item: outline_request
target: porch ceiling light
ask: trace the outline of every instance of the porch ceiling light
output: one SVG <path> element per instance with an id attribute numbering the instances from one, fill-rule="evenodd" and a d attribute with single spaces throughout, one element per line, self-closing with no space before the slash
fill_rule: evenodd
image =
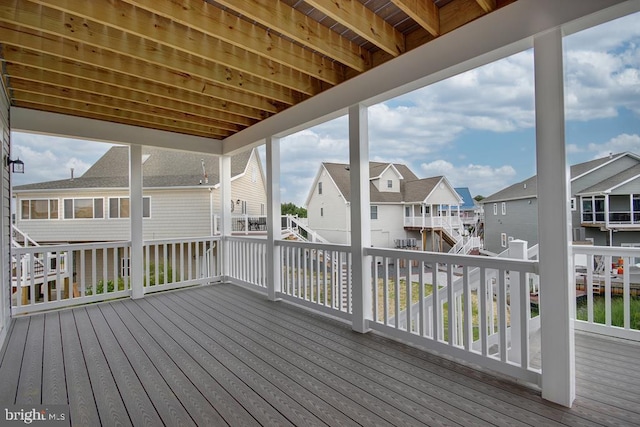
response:
<path id="1" fill-rule="evenodd" d="M 11 172 L 16 173 L 24 173 L 24 162 L 19 159 L 19 158 L 15 160 L 11 160 L 7 155 L 6 160 L 6 165 L 10 167 L 11 168 Z"/>

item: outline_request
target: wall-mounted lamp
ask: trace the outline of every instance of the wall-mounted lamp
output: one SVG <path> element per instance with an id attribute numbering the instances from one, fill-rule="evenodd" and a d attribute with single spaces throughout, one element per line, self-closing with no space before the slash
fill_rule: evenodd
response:
<path id="1" fill-rule="evenodd" d="M 237 199 L 236 202 L 237 205 L 239 205 L 241 201 L 240 199 Z"/>
<path id="2" fill-rule="evenodd" d="M 19 159 L 19 158 L 15 160 L 11 160 L 7 155 L 6 160 L 6 165 L 10 167 L 11 168 L 11 172 L 16 173 L 24 173 L 24 162 Z"/>

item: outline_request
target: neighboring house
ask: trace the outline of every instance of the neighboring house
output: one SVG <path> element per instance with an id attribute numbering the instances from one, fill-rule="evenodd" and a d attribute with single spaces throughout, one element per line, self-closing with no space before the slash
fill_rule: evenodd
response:
<path id="1" fill-rule="evenodd" d="M 457 213 L 462 199 L 445 177 L 439 176 L 430 178 L 420 179 L 406 166 L 402 164 L 371 162 L 369 166 L 370 174 L 370 190 L 371 242 L 373 246 L 391 248 L 414 248 L 426 250 L 447 250 L 456 244 L 460 235 L 461 223 Z M 305 204 L 307 211 L 309 227 L 330 242 L 346 244 L 350 243 L 350 176 L 349 165 L 336 163 L 322 163 L 315 178 Z M 453 207 L 443 212 L 441 208 L 442 204 Z"/>
<path id="2" fill-rule="evenodd" d="M 114 146 L 80 177 L 13 187 L 13 195 L 16 200 L 16 226 L 39 243 L 64 243 L 129 240 L 128 146 Z M 143 152 L 143 226 L 144 240 L 208 236 L 212 234 L 213 216 L 220 211 L 219 160 L 217 156 L 144 147 Z M 266 195 L 263 170 L 258 153 L 254 148 L 231 157 L 231 199 L 234 214 L 265 215 Z"/>
<path id="3" fill-rule="evenodd" d="M 570 205 L 572 220 L 572 237 L 574 241 L 592 241 L 596 245 L 619 246 L 640 246 L 640 155 L 626 152 L 575 165 L 570 167 Z M 526 180 L 506 188 L 480 201 L 484 205 L 485 219 L 484 243 L 486 250 L 496 253 L 502 252 L 508 245 L 510 239 L 520 239 L 528 241 L 530 245 L 538 243 L 537 192 L 536 175 Z"/>

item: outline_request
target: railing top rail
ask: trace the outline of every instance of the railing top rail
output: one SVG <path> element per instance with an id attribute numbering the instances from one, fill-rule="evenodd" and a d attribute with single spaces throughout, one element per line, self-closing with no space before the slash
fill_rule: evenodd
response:
<path id="1" fill-rule="evenodd" d="M 538 265 L 537 261 L 492 257 L 485 257 L 465 255 L 442 253 L 392 249 L 371 248 L 364 248 L 365 255 L 374 256 L 382 256 L 386 257 L 410 260 L 421 261 L 428 263 L 454 264 L 463 266 L 474 267 L 479 267 L 517 271 L 528 273 L 537 273 Z"/>
<path id="2" fill-rule="evenodd" d="M 51 245 L 32 247 L 19 247 L 11 249 L 13 254 L 33 254 L 45 252 L 61 252 L 65 251 L 98 249 L 128 247 L 131 245 L 131 241 L 117 241 L 115 242 L 103 242 L 93 243 L 71 244 Z"/>
<path id="3" fill-rule="evenodd" d="M 277 240 L 276 243 L 277 246 L 282 246 L 297 247 L 309 249 L 313 249 L 334 251 L 349 252 L 351 248 L 349 245 L 335 244 L 331 244 L 315 242 L 308 242 L 289 240 Z"/>
<path id="4" fill-rule="evenodd" d="M 599 255 L 618 255 L 616 256 L 625 255 L 637 257 L 640 257 L 640 248 L 624 247 L 597 246 L 585 245 L 572 245 L 571 248 L 574 254 Z"/>
<path id="5" fill-rule="evenodd" d="M 186 237 L 182 238 L 162 239 L 145 240 L 143 245 L 171 244 L 177 243 L 192 242 L 221 241 L 221 236 L 203 236 L 201 237 Z"/>
<path id="6" fill-rule="evenodd" d="M 249 236 L 226 236 L 225 235 L 224 240 L 228 241 L 249 242 L 265 243 L 266 241 L 266 236 L 259 237 Z"/>

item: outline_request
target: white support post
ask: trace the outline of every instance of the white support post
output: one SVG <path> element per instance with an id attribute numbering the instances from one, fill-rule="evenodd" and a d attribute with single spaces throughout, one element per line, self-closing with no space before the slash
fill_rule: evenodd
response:
<path id="1" fill-rule="evenodd" d="M 142 145 L 132 144 L 129 149 L 129 182 L 130 204 L 130 237 L 131 241 L 130 268 L 131 298 L 136 299 L 144 297 L 144 286 L 143 282 L 144 276 L 143 237 L 143 187 L 142 164 Z"/>
<path id="2" fill-rule="evenodd" d="M 231 234 L 231 202 L 233 204 L 231 190 L 231 156 L 221 156 L 219 159 L 220 181 L 220 223 L 221 245 L 221 273 L 223 281 L 228 281 L 230 273 L 230 257 L 229 244 L 227 239 Z"/>
<path id="3" fill-rule="evenodd" d="M 609 212 L 610 208 L 609 204 L 610 202 L 609 198 L 609 194 L 605 194 L 604 203 L 604 211 L 605 227 L 609 229 L 609 218 L 610 220 Z M 610 246 L 613 246 L 613 242 L 611 242 Z"/>
<path id="4" fill-rule="evenodd" d="M 534 45 L 537 177 L 538 197 L 538 222 L 541 334 L 542 397 L 570 408 L 575 398 L 575 364 L 573 323 L 570 316 L 570 304 L 574 303 L 575 289 L 571 289 L 572 277 L 572 264 L 570 253 L 569 181 L 566 164 L 564 118 L 564 104 L 562 35 L 560 27 L 535 37 Z"/>
<path id="5" fill-rule="evenodd" d="M 364 248 L 371 247 L 370 210 L 369 178 L 368 123 L 367 108 L 361 105 L 356 105 L 349 108 L 349 144 L 351 199 L 351 214 L 350 218 L 351 228 L 352 282 L 352 329 L 363 334 L 369 330 L 368 323 L 372 316 L 371 282 L 370 259 L 364 255 Z"/>
<path id="6" fill-rule="evenodd" d="M 272 301 L 278 300 L 278 294 L 281 290 L 280 263 L 280 246 L 276 246 L 276 242 L 281 236 L 281 226 L 280 177 L 280 142 L 278 138 L 272 137 L 266 138 L 266 158 L 267 180 L 267 213 L 268 217 L 267 238 L 267 284 L 268 298 Z"/>
<path id="7" fill-rule="evenodd" d="M 520 308 L 520 304 L 521 298 L 527 297 L 526 283 L 520 283 L 520 273 L 514 271 L 509 273 L 510 315 L 511 337 L 511 349 L 509 353 L 509 360 L 515 363 L 520 364 L 522 360 L 521 355 L 522 341 L 528 339 L 528 337 L 522 337 L 521 334 L 523 317 Z M 524 260 L 528 259 L 527 248 L 529 242 L 515 239 L 509 242 L 509 258 Z"/>

